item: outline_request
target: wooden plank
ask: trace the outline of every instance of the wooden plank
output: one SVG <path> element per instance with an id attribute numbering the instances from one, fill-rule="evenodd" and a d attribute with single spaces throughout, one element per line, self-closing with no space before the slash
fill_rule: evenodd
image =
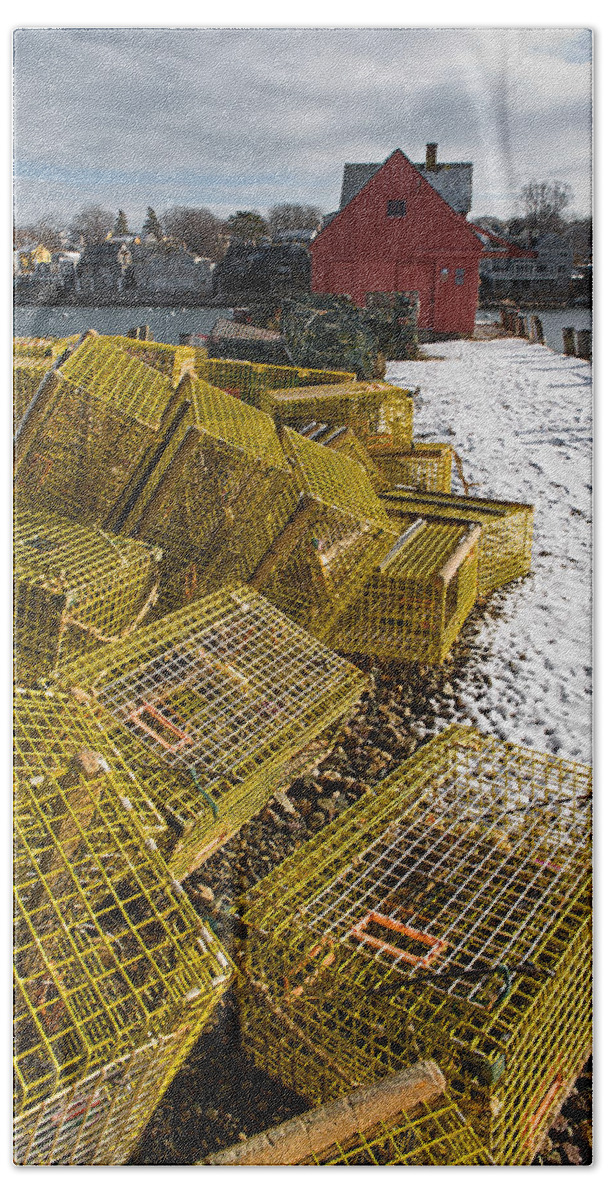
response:
<path id="1" fill-rule="evenodd" d="M 209 1165 L 278 1165 L 295 1165 L 312 1156 L 322 1154 L 336 1143 L 344 1144 L 359 1133 L 364 1133 L 382 1122 L 388 1125 L 395 1122 L 399 1114 L 415 1108 L 418 1103 L 432 1101 L 445 1091 L 446 1081 L 435 1061 L 425 1060 L 369 1086 L 358 1088 L 347 1095 L 304 1114 L 208 1157 L 204 1162 Z"/>

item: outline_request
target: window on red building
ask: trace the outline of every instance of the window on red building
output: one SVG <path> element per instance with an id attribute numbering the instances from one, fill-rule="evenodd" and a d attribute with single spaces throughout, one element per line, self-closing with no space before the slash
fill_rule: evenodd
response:
<path id="1" fill-rule="evenodd" d="M 465 270 L 462 268 L 457 268 L 455 271 L 455 285 L 463 285 L 465 277 Z"/>
<path id="2" fill-rule="evenodd" d="M 387 217 L 404 217 L 406 214 L 406 203 L 405 199 L 389 199 L 387 202 Z"/>

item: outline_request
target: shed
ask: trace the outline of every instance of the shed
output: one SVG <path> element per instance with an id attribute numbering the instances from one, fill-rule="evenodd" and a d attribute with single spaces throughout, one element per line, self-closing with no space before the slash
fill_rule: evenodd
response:
<path id="1" fill-rule="evenodd" d="M 456 212 L 401 150 L 395 150 L 358 189 L 311 245 L 313 291 L 348 294 L 355 303 L 363 306 L 369 293 L 417 291 L 420 299 L 419 327 L 421 332 L 470 335 L 474 329 L 479 277 L 479 265 L 484 249 L 480 239 L 461 213 Z"/>

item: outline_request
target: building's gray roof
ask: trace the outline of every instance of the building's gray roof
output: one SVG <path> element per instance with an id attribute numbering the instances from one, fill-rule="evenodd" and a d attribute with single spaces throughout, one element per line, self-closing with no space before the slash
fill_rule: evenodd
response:
<path id="1" fill-rule="evenodd" d="M 472 202 L 472 185 L 473 163 L 439 163 L 434 171 L 427 170 L 424 164 L 412 164 L 450 206 L 458 213 L 465 214 L 470 211 Z M 340 206 L 341 211 L 381 167 L 383 163 L 345 163 L 344 170 Z"/>

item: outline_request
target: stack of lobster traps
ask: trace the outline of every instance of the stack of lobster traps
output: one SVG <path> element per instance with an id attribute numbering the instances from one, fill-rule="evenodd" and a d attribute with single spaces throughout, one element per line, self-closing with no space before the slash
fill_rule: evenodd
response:
<path id="1" fill-rule="evenodd" d="M 424 1057 L 433 1057 L 446 1075 L 459 1106 L 496 1164 L 529 1163 L 553 1112 L 557 1111 L 589 1052 L 591 1011 L 590 846 L 590 770 L 580 765 L 483 737 L 471 728 L 455 726 L 433 740 L 380 785 L 253 888 L 238 908 L 247 933 L 242 943 L 240 992 L 245 1045 L 259 1065 L 316 1105 L 395 1072 Z"/>
<path id="2" fill-rule="evenodd" d="M 338 730 L 367 688 L 367 677 L 344 656 L 355 653 L 396 663 L 442 664 L 476 602 L 530 571 L 533 509 L 527 504 L 451 493 L 453 447 L 414 440 L 414 394 L 387 383 L 357 381 L 352 373 L 211 358 L 200 348 L 89 334 L 77 338 L 18 342 L 15 364 L 16 437 L 15 1076 L 15 1156 L 18 1163 L 111 1164 L 127 1161 L 164 1091 L 212 1016 L 232 977 L 232 964 L 213 931 L 195 913 L 181 884 L 287 786 L 295 757 Z M 519 1164 L 528 1162 L 588 1052 L 590 1036 L 590 773 L 587 768 L 453 726 L 434 738 L 237 901 L 237 957 L 243 1046 L 259 1066 L 309 1102 L 330 1136 L 312 1137 L 313 1113 L 285 1132 L 293 1162 L 322 1165 Z M 277 1161 L 278 1129 L 207 1161 Z M 432 1089 L 400 1093 L 420 1071 L 435 1080 Z"/>
<path id="3" fill-rule="evenodd" d="M 232 977 L 232 965 L 215 936 L 199 918 L 160 855 L 150 831 L 151 808 L 132 772 L 87 709 L 64 697 L 41 692 L 16 694 L 16 717 L 14 890 L 15 904 L 14 940 L 15 1084 L 14 1159 L 21 1165 L 112 1165 L 126 1161 L 170 1081 L 208 1021 Z"/>

